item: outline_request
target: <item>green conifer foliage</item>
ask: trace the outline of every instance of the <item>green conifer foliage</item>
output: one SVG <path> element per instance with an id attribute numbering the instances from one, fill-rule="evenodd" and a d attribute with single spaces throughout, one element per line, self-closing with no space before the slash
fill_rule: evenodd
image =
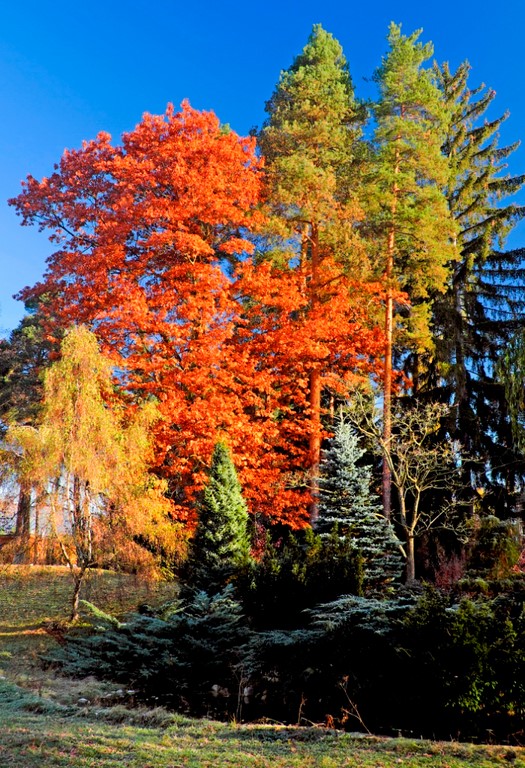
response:
<path id="1" fill-rule="evenodd" d="M 259 142 L 266 161 L 272 205 L 302 235 L 305 225 L 320 229 L 318 236 L 327 237 L 327 229 L 339 223 L 342 205 L 351 199 L 355 185 L 349 177 L 348 171 L 355 157 L 359 132 L 358 125 L 363 112 L 355 102 L 352 83 L 346 60 L 339 42 L 319 25 L 315 25 L 306 46 L 289 69 L 281 73 L 280 80 L 272 97 L 265 106 L 269 116 L 259 136 Z"/>
<path id="2" fill-rule="evenodd" d="M 333 437 L 324 452 L 319 483 L 319 517 L 317 525 L 318 532 L 325 535 L 336 529 L 339 535 L 353 541 L 356 549 L 363 558 L 364 584 L 365 591 L 375 591 L 400 579 L 403 569 L 400 544 L 389 521 L 381 513 L 380 499 L 371 491 L 372 472 L 370 466 L 359 464 L 365 452 L 359 445 L 359 439 L 351 425 L 341 419 L 338 423 Z"/>
<path id="3" fill-rule="evenodd" d="M 377 151 L 373 177 L 375 191 L 371 203 L 372 222 L 381 236 L 380 264 L 393 287 L 407 292 L 412 305 L 411 332 L 413 346 L 425 348 L 431 343 L 428 333 L 428 308 L 425 304 L 432 292 L 445 290 L 448 273 L 448 264 L 455 254 L 455 225 L 450 215 L 444 190 L 448 179 L 448 163 L 442 152 L 442 146 L 449 119 L 448 107 L 430 71 L 422 67 L 433 53 L 432 45 L 419 43 L 420 30 L 409 36 L 402 35 L 400 26 L 391 23 L 388 39 L 390 49 L 374 76 L 381 94 L 374 110 L 377 123 L 374 140 Z"/>
<path id="4" fill-rule="evenodd" d="M 445 294 L 435 294 L 432 308 L 434 355 L 420 383 L 420 392 L 454 404 L 455 422 L 449 425 L 451 435 L 459 440 L 472 459 L 466 463 L 466 486 L 484 489 L 483 503 L 506 516 L 510 514 L 517 475 L 522 474 L 519 455 L 514 451 L 508 398 L 495 372 L 495 363 L 507 348 L 516 330 L 523 326 L 523 312 L 525 308 L 523 249 L 507 252 L 500 251 L 506 236 L 525 214 L 525 207 L 507 200 L 524 185 L 525 176 L 512 177 L 505 173 L 507 159 L 517 147 L 517 143 L 504 147 L 498 146 L 498 130 L 508 115 L 489 121 L 483 119 L 495 97 L 495 92 L 482 86 L 472 89 L 467 85 L 471 67 L 466 61 L 452 74 L 448 65 L 435 66 L 435 74 L 451 115 L 442 150 L 449 163 L 449 177 L 446 188 L 448 204 L 458 227 L 456 257 L 451 261 Z"/>
<path id="5" fill-rule="evenodd" d="M 306 46 L 289 69 L 283 72 L 273 95 L 266 106 L 268 117 L 259 135 L 259 143 L 265 158 L 268 194 L 268 206 L 273 233 L 282 236 L 280 260 L 293 267 L 298 263 L 305 273 L 308 310 L 315 314 L 317 308 L 330 300 L 330 288 L 336 279 L 333 272 L 327 280 L 323 265 L 336 262 L 343 272 L 350 269 L 357 280 L 367 269 L 365 250 L 355 225 L 363 216 L 357 193 L 361 164 L 358 160 L 364 145 L 358 141 L 365 111 L 356 103 L 347 63 L 339 42 L 319 25 L 315 25 Z M 321 444 L 321 406 L 324 383 L 320 362 L 313 360 L 309 371 L 308 394 L 312 425 L 309 443 L 309 463 L 313 500 L 311 515 L 313 521 L 316 516 L 316 487 Z"/>
<path id="6" fill-rule="evenodd" d="M 250 543 L 247 529 L 248 513 L 234 465 L 229 450 L 224 443 L 218 442 L 215 447 L 208 479 L 198 507 L 199 520 L 192 548 L 190 562 L 190 584 L 201 589 L 218 591 L 230 581 L 235 572 L 247 564 L 250 554 Z"/>
<path id="7" fill-rule="evenodd" d="M 375 76 L 380 96 L 375 108 L 376 126 L 375 136 L 376 160 L 372 175 L 369 202 L 369 216 L 378 247 L 378 265 L 383 274 L 387 293 L 385 311 L 384 432 L 385 443 L 389 442 L 391 431 L 392 360 L 395 343 L 395 292 L 405 291 L 410 301 L 410 314 L 403 346 L 419 353 L 431 346 L 429 327 L 429 296 L 445 289 L 449 264 L 455 253 L 455 225 L 450 214 L 444 190 L 448 177 L 448 164 L 441 150 L 449 115 L 443 96 L 433 81 L 432 73 L 422 67 L 434 52 L 431 45 L 418 43 L 419 31 L 409 36 L 402 35 L 400 26 L 391 23 L 388 39 L 390 48 Z M 383 504 L 386 517 L 390 516 L 390 478 L 386 461 L 383 471 Z"/>

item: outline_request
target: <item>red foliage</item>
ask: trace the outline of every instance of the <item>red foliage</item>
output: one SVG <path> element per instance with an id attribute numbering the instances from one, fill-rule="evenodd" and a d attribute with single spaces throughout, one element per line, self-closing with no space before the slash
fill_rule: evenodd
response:
<path id="1" fill-rule="evenodd" d="M 48 229 L 58 249 L 50 256 L 44 281 L 21 292 L 20 298 L 41 300 L 50 336 L 74 323 L 86 323 L 96 332 L 104 350 L 115 362 L 120 389 L 131 400 L 157 398 L 163 418 L 156 430 L 157 469 L 168 477 L 181 517 L 188 516 L 189 502 L 203 481 L 217 437 L 229 442 L 252 511 L 296 527 L 306 524 L 308 492 L 303 476 L 309 465 L 308 440 L 321 427 L 308 406 L 308 376 L 319 370 L 323 387 L 335 390 L 372 371 L 372 359 L 380 360 L 384 344 L 381 333 L 371 324 L 368 303 L 375 301 L 373 288 L 365 289 L 340 275 L 332 259 L 324 258 L 319 274 L 324 286 L 313 303 L 308 301 L 310 275 L 302 268 L 281 270 L 247 260 L 232 282 L 224 271 L 224 261 L 254 248 L 243 236 L 261 221 L 257 208 L 261 192 L 261 161 L 256 157 L 254 141 L 223 130 L 214 114 L 195 111 L 186 102 L 176 114 L 170 106 L 164 116 L 148 116 L 114 148 L 107 133 L 65 154 L 52 175 L 39 181 L 29 176 L 22 193 L 12 201 L 26 224 L 38 223 L 41 229 Z"/>
<path id="2" fill-rule="evenodd" d="M 254 141 L 223 130 L 214 114 L 195 111 L 186 102 L 177 114 L 170 106 L 164 116 L 145 115 L 141 123 L 123 138 L 121 146 L 113 147 L 107 134 L 101 134 L 78 150 L 67 151 L 51 177 L 38 181 L 29 176 L 22 194 L 13 201 L 26 224 L 36 223 L 52 231 L 51 240 L 60 247 L 48 260 L 49 266 L 43 282 L 21 292 L 23 300 L 46 297 L 42 305 L 52 332 L 76 323 L 89 323 L 119 368 L 121 384 L 137 398 L 158 397 L 164 419 L 156 435 L 158 462 L 186 494 L 199 484 L 219 432 L 233 430 L 233 438 L 249 452 L 252 439 L 242 397 L 243 376 L 242 361 L 232 359 L 231 341 L 237 308 L 230 294 L 230 283 L 221 267 L 221 255 L 251 251 L 253 246 L 238 233 L 258 220 L 254 207 L 259 197 L 261 162 L 255 156 Z"/>
<path id="3" fill-rule="evenodd" d="M 317 432 L 322 436 L 322 428 L 319 415 L 311 405 L 310 389 L 312 371 L 318 372 L 322 391 L 347 396 L 349 389 L 382 367 L 383 332 L 372 319 L 376 313 L 375 306 L 380 300 L 380 287 L 373 284 L 358 284 L 341 273 L 340 267 L 329 256 L 325 256 L 319 268 L 318 276 L 320 283 L 316 302 L 311 302 L 309 287 L 312 272 L 308 263 L 292 269 L 277 267 L 267 263 L 256 265 L 248 260 L 239 271 L 237 288 L 249 298 L 237 336 L 252 358 L 258 373 L 254 380 L 258 395 L 273 423 L 273 447 L 269 458 L 275 470 L 279 467 L 281 491 L 272 503 L 271 516 L 294 526 L 308 524 L 311 486 L 306 473 L 313 463 L 310 448 L 311 436 Z"/>

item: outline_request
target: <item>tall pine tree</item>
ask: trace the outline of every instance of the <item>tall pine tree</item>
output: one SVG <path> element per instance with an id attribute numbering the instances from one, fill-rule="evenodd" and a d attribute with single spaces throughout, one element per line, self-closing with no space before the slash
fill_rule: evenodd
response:
<path id="1" fill-rule="evenodd" d="M 356 102 L 347 63 L 340 44 L 319 25 L 315 25 L 305 48 L 288 70 L 282 73 L 274 94 L 266 106 L 268 118 L 260 133 L 259 142 L 265 158 L 270 205 L 277 229 L 286 239 L 295 238 L 297 249 L 292 260 L 304 273 L 304 290 L 307 295 L 306 313 L 314 316 L 322 305 L 329 301 L 337 283 L 337 272 L 342 273 L 351 264 L 356 275 L 362 270 L 364 249 L 357 236 L 355 224 L 363 215 L 357 200 L 358 157 L 362 149 L 358 141 L 364 111 Z M 315 500 L 321 443 L 321 407 L 326 367 L 322 343 L 310 360 L 308 375 L 308 403 L 311 423 L 309 443 L 309 462 L 314 499 L 312 518 L 316 516 Z"/>
<path id="2" fill-rule="evenodd" d="M 376 124 L 375 137 L 376 156 L 371 181 L 369 215 L 378 246 L 377 259 L 385 284 L 385 329 L 386 341 L 384 357 L 383 398 L 384 442 L 388 444 L 391 433 L 392 366 L 396 327 L 395 308 L 396 292 L 405 291 L 410 302 L 410 313 L 403 345 L 419 352 L 431 345 L 429 329 L 429 295 L 444 289 L 447 277 L 447 265 L 454 257 L 455 226 L 448 208 L 444 190 L 447 180 L 447 162 L 441 150 L 448 119 L 447 107 L 443 96 L 433 81 L 432 73 L 422 66 L 433 54 L 432 45 L 418 42 L 420 31 L 404 37 L 399 26 L 391 23 L 388 39 L 390 48 L 375 76 L 379 91 L 379 99 L 374 109 Z M 391 480 L 387 462 L 383 461 L 383 504 L 386 517 L 390 516 Z"/>

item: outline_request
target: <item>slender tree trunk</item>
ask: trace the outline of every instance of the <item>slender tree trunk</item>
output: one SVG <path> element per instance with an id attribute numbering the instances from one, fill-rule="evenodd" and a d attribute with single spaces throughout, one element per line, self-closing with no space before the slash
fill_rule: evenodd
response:
<path id="1" fill-rule="evenodd" d="M 415 538 L 412 532 L 408 531 L 407 534 L 407 553 L 406 571 L 407 583 L 411 583 L 415 581 Z"/>
<path id="2" fill-rule="evenodd" d="M 34 527 L 34 536 L 33 553 L 32 560 L 33 564 L 37 564 L 39 560 L 40 552 L 40 508 L 39 501 L 38 497 L 35 504 Z"/>
<path id="3" fill-rule="evenodd" d="M 80 593 L 86 570 L 85 568 L 81 568 L 77 573 L 72 571 L 74 580 L 74 589 L 71 601 L 71 612 L 70 621 L 73 622 L 77 620 L 79 615 L 79 610 Z"/>
<path id="4" fill-rule="evenodd" d="M 386 302 L 385 323 L 385 330 L 386 344 L 385 349 L 383 407 L 383 439 L 384 451 L 389 451 L 391 439 L 392 429 L 391 397 L 392 393 L 392 348 L 393 326 L 393 304 L 392 289 L 389 288 Z M 382 490 L 383 512 L 386 518 L 390 520 L 391 514 L 391 471 L 386 456 L 383 456 L 382 475 Z"/>
<path id="5" fill-rule="evenodd" d="M 311 503 L 310 516 L 312 525 L 316 522 L 318 515 L 319 472 L 321 445 L 321 403 L 322 385 L 321 364 L 314 362 L 309 377 L 309 401 L 311 424 L 309 443 L 309 455 L 310 483 L 312 499 Z M 319 233 L 316 225 L 312 223 L 310 237 L 311 278 L 310 287 L 310 304 L 311 310 L 315 310 L 319 301 L 318 291 L 319 279 Z"/>
<path id="6" fill-rule="evenodd" d="M 390 446 L 392 430 L 392 367 L 393 345 L 393 316 L 394 312 L 393 289 L 395 242 L 396 231 L 395 226 L 395 218 L 397 210 L 397 199 L 399 192 L 397 181 L 393 182 L 391 213 L 392 221 L 388 235 L 387 246 L 387 255 L 385 269 L 385 277 L 387 288 L 387 292 L 385 312 L 385 352 L 383 390 L 383 438 L 384 450 L 388 451 Z M 382 491 L 383 513 L 389 521 L 391 517 L 391 487 L 392 483 L 390 467 L 384 455 L 382 469 Z M 394 175 L 399 174 L 399 149 L 396 149 L 395 158 Z"/>
<path id="7" fill-rule="evenodd" d="M 420 356 L 418 352 L 415 352 L 413 358 L 412 383 L 412 395 L 415 399 L 418 395 L 419 391 L 420 367 Z"/>
<path id="8" fill-rule="evenodd" d="M 319 368 L 315 368 L 310 374 L 309 381 L 309 403 L 311 411 L 312 427 L 309 444 L 309 456 L 312 500 L 311 505 L 311 522 L 313 523 L 317 520 L 318 514 L 319 467 L 320 463 L 321 437 L 320 435 L 321 431 L 320 414 L 321 408 L 321 372 Z"/>

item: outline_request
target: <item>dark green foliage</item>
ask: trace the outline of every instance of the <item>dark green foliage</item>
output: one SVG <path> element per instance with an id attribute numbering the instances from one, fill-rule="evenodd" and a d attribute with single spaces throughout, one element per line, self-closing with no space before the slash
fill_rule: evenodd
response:
<path id="1" fill-rule="evenodd" d="M 188 602 L 171 604 L 153 615 L 135 615 L 119 627 L 103 629 L 89 637 L 70 637 L 59 655 L 64 671 L 80 675 L 95 674 L 134 687 L 139 698 L 162 703 L 188 713 L 247 719 L 267 717 L 285 722 L 328 720 L 355 730 L 359 720 L 375 733 L 401 732 L 440 738 L 510 738 L 525 727 L 525 583 L 520 577 L 506 583 L 505 591 L 486 597 L 456 599 L 435 590 L 399 592 L 395 599 L 381 600 L 348 595 L 318 606 L 304 616 L 304 625 L 295 629 L 250 630 L 230 587 L 214 597 L 199 592 Z"/>
<path id="2" fill-rule="evenodd" d="M 317 535 L 310 529 L 294 534 L 283 534 L 283 538 L 275 544 L 268 539 L 262 557 L 254 563 L 237 585 L 247 612 L 254 626 L 261 628 L 287 628 L 298 627 L 304 624 L 303 611 L 321 602 L 333 599 L 342 593 L 361 594 L 363 584 L 363 559 L 349 538 L 340 536 L 335 527 L 330 535 L 323 537 Z"/>
<path id="3" fill-rule="evenodd" d="M 229 713 L 235 714 L 239 681 L 240 647 L 246 642 L 248 634 L 239 603 L 234 600 L 232 588 L 228 587 L 212 597 L 204 592 L 196 592 L 191 600 L 167 605 L 154 615 L 132 615 L 127 622 L 115 628 L 102 629 L 88 637 L 76 637 L 72 634 L 63 648 L 50 660 L 59 664 L 67 674 L 80 677 L 91 674 L 116 681 L 137 690 L 138 697 L 151 702 L 158 702 L 182 711 L 219 716 Z"/>
<path id="4" fill-rule="evenodd" d="M 324 452 L 321 464 L 319 483 L 319 516 L 315 530 L 325 536 L 337 526 L 337 533 L 356 549 L 363 561 L 363 585 L 366 592 L 378 592 L 400 580 L 404 568 L 400 550 L 400 544 L 389 521 L 382 514 L 382 508 L 378 498 L 371 490 L 372 476 L 372 467 L 360 464 L 365 451 L 359 444 L 359 439 L 352 426 L 341 418 L 336 426 L 335 433 Z"/>
<path id="5" fill-rule="evenodd" d="M 452 74 L 447 64 L 435 68 L 435 74 L 452 116 L 443 147 L 443 153 L 449 160 L 448 203 L 458 227 L 458 257 L 451 263 L 446 291 L 433 297 L 432 322 L 435 351 L 425 373 L 419 360 L 418 386 L 421 395 L 453 403 L 455 417 L 447 426 L 449 435 L 460 441 L 469 457 L 464 466 L 465 487 L 484 490 L 478 499 L 485 511 L 504 517 L 510 516 L 524 469 L 522 456 L 515 449 L 508 398 L 502 383 L 495 374 L 495 364 L 519 327 L 523 327 L 523 310 L 525 306 L 523 249 L 506 252 L 500 251 L 506 236 L 525 214 L 525 207 L 508 201 L 523 185 L 525 176 L 512 177 L 505 173 L 506 161 L 518 145 L 498 147 L 498 129 L 508 115 L 489 121 L 482 119 L 495 98 L 495 92 L 481 87 L 471 90 L 468 85 L 470 66 L 465 62 Z"/>
<path id="6" fill-rule="evenodd" d="M 487 579 L 501 579 L 509 576 L 518 562 L 522 547 L 522 536 L 520 530 L 520 524 L 514 520 L 501 520 L 494 516 L 487 516 L 478 521 L 473 528 L 470 545 L 470 553 L 468 561 L 468 573 Z"/>
<path id="7" fill-rule="evenodd" d="M 29 424 L 33 423 L 38 413 L 43 395 L 43 382 L 42 373 L 49 360 L 49 354 L 52 348 L 51 342 L 45 340 L 38 311 L 25 316 L 11 333 L 8 339 L 0 339 L 0 417 L 3 429 L 7 423 Z"/>
<path id="8" fill-rule="evenodd" d="M 226 585 L 238 571 L 247 565 L 250 557 L 250 544 L 248 532 L 248 513 L 234 466 L 228 449 L 224 444 L 218 442 L 214 451 L 208 480 L 198 505 L 199 520 L 189 559 L 188 581 L 191 586 L 206 590 L 217 591 Z"/>
<path id="9" fill-rule="evenodd" d="M 410 669 L 416 671 L 418 683 L 411 691 L 411 702 L 407 710 L 415 720 L 418 709 L 425 708 L 425 717 L 438 724 L 441 731 L 447 728 L 482 737 L 491 730 L 498 738 L 506 737 L 512 730 L 524 727 L 525 701 L 524 697 L 525 663 L 524 646 L 522 637 L 524 596 L 523 589 L 518 599 L 520 609 L 505 600 L 471 600 L 464 598 L 458 604 L 440 593 L 428 590 L 406 620 L 404 637 L 406 645 L 410 649 Z"/>
<path id="10" fill-rule="evenodd" d="M 521 330 L 509 339 L 496 364 L 496 375 L 503 383 L 508 410 L 508 415 L 513 441 L 516 448 L 522 452 L 525 447 L 525 394 L 523 384 L 525 377 L 525 331 Z"/>

